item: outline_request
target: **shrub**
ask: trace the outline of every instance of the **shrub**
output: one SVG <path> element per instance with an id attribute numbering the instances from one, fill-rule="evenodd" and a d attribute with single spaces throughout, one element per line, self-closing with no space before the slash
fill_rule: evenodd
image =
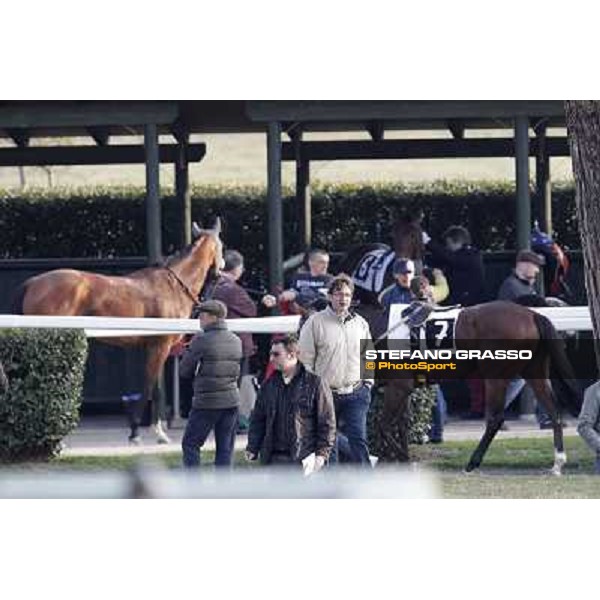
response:
<path id="1" fill-rule="evenodd" d="M 46 460 L 52 457 L 59 451 L 61 441 L 78 423 L 85 365 L 87 354 L 87 341 L 83 331 L 31 329 L 8 329 L 0 331 L 0 357 L 9 381 L 9 389 L 0 392 L 0 461 Z"/>
<path id="2" fill-rule="evenodd" d="M 439 182 L 409 186 L 402 184 L 368 185 L 316 185 L 312 187 L 314 244 L 332 251 L 344 251 L 354 244 L 377 241 L 389 242 L 392 223 L 396 213 L 421 209 L 425 212 L 424 226 L 433 237 L 439 237 L 450 224 L 466 225 L 472 232 L 474 244 L 483 250 L 513 250 L 516 244 L 515 218 L 516 208 L 514 185 L 498 182 Z M 30 190 L 23 192 L 0 190 L 0 258 L 117 257 L 146 255 L 144 192 L 143 188 L 98 188 L 72 189 Z M 217 214 L 223 217 L 225 243 L 245 254 L 247 266 L 266 270 L 268 244 L 266 190 L 257 187 L 192 186 L 192 217 L 209 227 Z M 581 247 L 575 214 L 573 185 L 555 184 L 553 188 L 553 213 L 557 242 L 572 249 Z M 178 248 L 179 207 L 171 189 L 162 189 L 161 196 L 164 253 L 169 253 Z M 298 208 L 291 190 L 283 189 L 284 229 L 284 254 L 288 256 L 300 250 L 301 240 Z"/>
<path id="3" fill-rule="evenodd" d="M 428 435 L 430 430 L 432 410 L 436 397 L 436 391 L 434 386 L 417 386 L 411 393 L 409 397 L 409 407 L 408 436 L 409 444 L 424 444 L 428 439 Z M 383 388 L 379 388 L 375 394 L 368 414 L 368 432 L 370 452 L 377 456 L 387 456 L 389 452 L 386 441 L 379 433 L 378 422 L 381 417 L 381 412 L 383 405 Z M 398 435 L 399 421 L 390 433 L 393 437 Z"/>

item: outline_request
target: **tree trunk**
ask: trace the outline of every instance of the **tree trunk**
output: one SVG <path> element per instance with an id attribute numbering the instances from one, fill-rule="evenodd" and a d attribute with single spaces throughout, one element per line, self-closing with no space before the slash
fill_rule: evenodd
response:
<path id="1" fill-rule="evenodd" d="M 574 177 L 576 185 L 576 202 L 578 222 L 580 231 L 584 262 L 585 282 L 592 320 L 597 364 L 600 369 L 600 197 L 600 101 L 566 101 L 565 106 L 568 135 L 570 143 Z"/>

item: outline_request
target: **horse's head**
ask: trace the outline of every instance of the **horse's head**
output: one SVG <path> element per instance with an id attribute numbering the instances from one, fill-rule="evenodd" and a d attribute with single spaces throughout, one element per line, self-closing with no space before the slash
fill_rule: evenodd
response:
<path id="1" fill-rule="evenodd" d="M 216 276 L 224 268 L 223 247 L 222 241 L 220 237 L 221 229 L 221 221 L 218 216 L 212 229 L 201 229 L 196 222 L 193 222 L 192 227 L 192 233 L 195 243 L 201 238 L 204 237 L 211 243 L 212 249 L 211 270 Z"/>
<path id="2" fill-rule="evenodd" d="M 412 215 L 405 215 L 398 218 L 395 223 L 393 229 L 394 249 L 397 257 L 406 258 L 416 260 L 421 260 L 424 253 L 424 249 L 422 236 L 421 220 L 423 216 L 419 210 L 418 214 Z"/>

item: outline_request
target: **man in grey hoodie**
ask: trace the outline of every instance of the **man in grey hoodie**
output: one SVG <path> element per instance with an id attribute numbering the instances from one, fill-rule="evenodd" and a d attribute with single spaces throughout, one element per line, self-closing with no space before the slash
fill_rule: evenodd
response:
<path id="1" fill-rule="evenodd" d="M 595 470 L 596 474 L 600 474 L 600 381 L 587 388 L 584 395 L 584 399 L 581 411 L 578 420 L 577 431 L 594 453 L 596 457 L 595 464 Z"/>

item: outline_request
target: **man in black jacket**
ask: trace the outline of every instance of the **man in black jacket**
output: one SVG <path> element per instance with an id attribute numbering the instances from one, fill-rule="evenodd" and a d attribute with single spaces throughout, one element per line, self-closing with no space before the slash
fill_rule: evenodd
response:
<path id="1" fill-rule="evenodd" d="M 427 234 L 423 232 L 423 241 L 431 255 L 430 265 L 442 269 L 447 276 L 450 293 L 446 303 L 451 305 L 458 304 L 465 306 L 471 306 L 485 301 L 484 270 L 481 252 L 471 245 L 471 237 L 468 230 L 460 226 L 451 226 L 444 234 L 445 246 L 431 239 Z"/>
<path id="2" fill-rule="evenodd" d="M 222 302 L 210 299 L 199 306 L 199 318 L 203 331 L 195 335 L 182 357 L 179 374 L 183 377 L 194 377 L 192 407 L 182 441 L 183 463 L 185 467 L 198 467 L 200 463 L 200 451 L 210 432 L 214 428 L 216 445 L 215 467 L 229 467 L 232 462 L 239 401 L 239 394 L 237 383 L 240 372 L 240 361 L 242 357 L 242 345 L 238 336 L 228 330 L 224 320 L 228 311 Z"/>
<path id="3" fill-rule="evenodd" d="M 298 344 L 296 335 L 292 334 L 272 343 L 271 358 L 277 370 L 262 386 L 251 416 L 246 454 L 247 460 L 257 460 L 259 453 L 263 464 L 296 464 L 315 453 L 314 470 L 320 470 L 326 462 L 334 445 L 336 433 L 334 404 L 331 390 L 321 378 L 307 370 L 298 360 Z"/>

